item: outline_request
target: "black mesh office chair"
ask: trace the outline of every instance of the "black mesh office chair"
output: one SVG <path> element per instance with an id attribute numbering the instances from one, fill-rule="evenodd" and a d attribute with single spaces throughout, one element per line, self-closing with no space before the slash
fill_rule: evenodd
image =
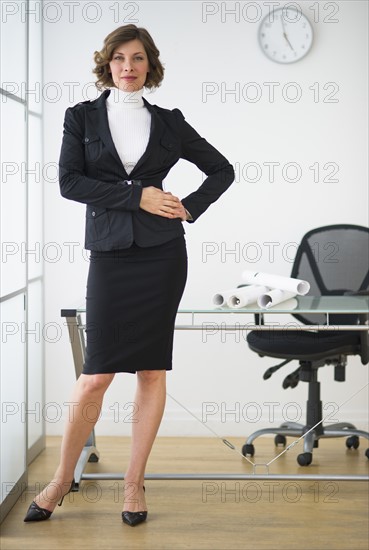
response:
<path id="1" fill-rule="evenodd" d="M 318 369 L 326 365 L 334 365 L 334 379 L 341 382 L 345 380 L 345 369 L 348 355 L 360 355 L 362 364 L 366 365 L 369 361 L 369 331 L 310 331 L 273 332 L 255 330 L 249 333 L 247 340 L 250 349 L 262 356 L 276 357 L 285 359 L 282 363 L 267 370 L 264 375 L 264 379 L 268 379 L 278 369 L 293 360 L 299 361 L 299 367 L 285 378 L 283 384 L 283 388 L 293 388 L 300 382 L 308 382 L 308 395 L 306 419 L 306 425 L 289 422 L 284 423 L 278 428 L 261 429 L 250 435 L 242 449 L 243 456 L 253 456 L 255 451 L 253 441 L 258 437 L 265 434 L 274 434 L 275 445 L 286 445 L 286 436 L 301 436 L 318 423 L 316 428 L 304 437 L 304 452 L 298 455 L 297 461 L 302 467 L 312 463 L 312 449 L 318 446 L 319 439 L 329 437 L 346 437 L 346 447 L 355 449 L 359 447 L 359 437 L 369 438 L 369 433 L 356 429 L 354 425 L 344 422 L 328 425 L 318 424 L 323 419 L 318 376 Z M 309 294 L 314 296 L 356 294 L 368 295 L 369 281 L 369 228 L 353 225 L 333 225 L 315 229 L 307 233 L 303 238 L 297 252 L 290 277 L 308 280 L 311 286 Z M 338 314 L 329 314 L 329 324 L 368 324 L 368 315 Z M 293 314 L 300 322 L 311 325 L 326 323 L 325 315 Z M 365 450 L 366 457 L 369 458 L 369 449 Z"/>

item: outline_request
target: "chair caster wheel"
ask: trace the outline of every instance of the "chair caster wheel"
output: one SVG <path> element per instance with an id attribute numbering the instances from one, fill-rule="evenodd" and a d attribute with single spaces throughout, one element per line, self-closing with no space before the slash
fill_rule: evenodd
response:
<path id="1" fill-rule="evenodd" d="M 284 448 L 286 445 L 287 440 L 285 436 L 279 434 L 275 436 L 274 440 L 275 446 L 282 445 Z"/>
<path id="2" fill-rule="evenodd" d="M 346 439 L 346 447 L 349 449 L 354 448 L 352 449 L 357 449 L 359 446 L 360 445 L 359 438 L 358 436 L 351 436 Z"/>
<path id="3" fill-rule="evenodd" d="M 369 448 L 367 448 L 365 452 L 365 456 L 369 459 Z"/>
<path id="4" fill-rule="evenodd" d="M 244 444 L 242 448 L 242 455 L 246 457 L 247 456 L 254 456 L 255 452 L 255 449 L 253 444 Z"/>
<path id="5" fill-rule="evenodd" d="M 311 464 L 312 460 L 312 453 L 308 452 L 304 452 L 306 453 L 299 454 L 297 458 L 297 461 L 300 466 L 307 466 Z"/>

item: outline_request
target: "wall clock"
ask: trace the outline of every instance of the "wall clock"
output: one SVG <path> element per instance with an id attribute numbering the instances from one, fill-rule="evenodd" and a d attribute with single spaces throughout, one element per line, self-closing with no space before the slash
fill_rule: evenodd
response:
<path id="1" fill-rule="evenodd" d="M 313 31 L 309 20 L 301 11 L 291 7 L 275 9 L 262 19 L 260 24 L 258 36 L 261 49 L 268 58 L 279 63 L 293 63 L 303 58 L 311 48 L 313 40 Z"/>

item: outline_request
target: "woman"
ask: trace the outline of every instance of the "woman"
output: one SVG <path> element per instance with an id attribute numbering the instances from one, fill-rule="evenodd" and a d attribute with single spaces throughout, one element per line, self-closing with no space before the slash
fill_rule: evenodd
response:
<path id="1" fill-rule="evenodd" d="M 59 500 L 71 490 L 75 467 L 84 445 L 100 413 L 104 394 L 117 372 L 137 373 L 136 414 L 132 429 L 131 457 L 125 476 L 125 498 L 122 520 L 133 527 L 147 518 L 144 488 L 145 467 L 163 415 L 166 393 L 166 371 L 172 369 L 172 351 L 175 317 L 187 278 L 187 256 L 182 221 L 194 222 L 231 184 L 234 178 L 233 168 L 226 159 L 188 124 L 178 109 L 168 110 L 151 104 L 142 96 L 144 88 L 158 88 L 163 78 L 164 70 L 159 58 L 159 52 L 148 32 L 131 24 L 118 28 L 106 37 L 102 50 L 95 53 L 97 87 L 104 90 L 97 100 L 82 102 L 66 110 L 59 166 L 60 191 L 63 197 L 86 204 L 85 248 L 91 250 L 86 296 L 86 354 L 83 372 L 76 382 L 72 397 L 75 406 L 73 417 L 68 419 L 62 442 L 60 463 L 51 482 L 33 501 L 24 521 L 41 521 L 49 518 Z M 180 157 L 196 164 L 207 176 L 200 188 L 182 200 L 162 189 L 162 181 Z M 86 419 L 82 412 L 93 403 L 97 416 Z"/>

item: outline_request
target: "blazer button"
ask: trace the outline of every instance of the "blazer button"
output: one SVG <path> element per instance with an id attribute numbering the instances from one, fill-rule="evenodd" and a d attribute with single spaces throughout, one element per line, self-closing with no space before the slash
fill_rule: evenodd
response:
<path id="1" fill-rule="evenodd" d="M 94 210 L 92 213 L 93 218 L 95 216 L 96 214 L 96 213 Z"/>
<path id="2" fill-rule="evenodd" d="M 87 137 L 84 138 L 85 143 L 89 142 L 89 138 Z"/>

